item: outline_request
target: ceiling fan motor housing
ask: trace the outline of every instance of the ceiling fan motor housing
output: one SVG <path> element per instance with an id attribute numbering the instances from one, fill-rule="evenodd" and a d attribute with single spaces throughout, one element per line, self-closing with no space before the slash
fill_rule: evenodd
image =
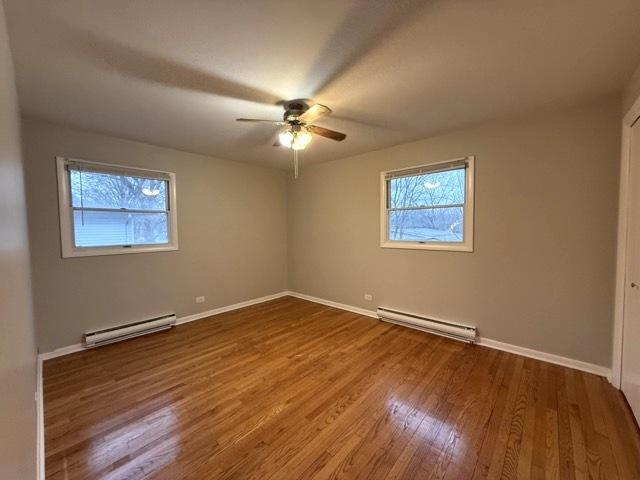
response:
<path id="1" fill-rule="evenodd" d="M 285 121 L 289 122 L 293 122 L 294 124 L 298 122 L 298 117 L 304 113 L 309 107 L 307 103 L 300 100 L 291 100 L 293 101 L 286 102 L 284 106 L 285 108 L 285 112 L 283 117 Z"/>

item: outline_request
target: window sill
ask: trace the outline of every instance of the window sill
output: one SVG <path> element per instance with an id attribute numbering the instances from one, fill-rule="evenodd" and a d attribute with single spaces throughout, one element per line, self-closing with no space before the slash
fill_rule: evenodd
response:
<path id="1" fill-rule="evenodd" d="M 380 243 L 380 248 L 403 249 L 426 250 L 444 251 L 473 252 L 473 246 L 468 244 L 460 243 L 461 244 L 445 243 L 426 243 L 412 242 L 390 241 L 384 241 Z"/>
<path id="2" fill-rule="evenodd" d="M 63 250 L 62 254 L 63 258 L 98 256 L 112 255 L 144 253 L 168 251 L 174 251 L 178 250 L 178 245 L 160 245 L 162 246 L 134 247 L 128 248 L 120 247 L 112 248 L 114 247 L 96 248 L 75 248 L 67 251 Z"/>

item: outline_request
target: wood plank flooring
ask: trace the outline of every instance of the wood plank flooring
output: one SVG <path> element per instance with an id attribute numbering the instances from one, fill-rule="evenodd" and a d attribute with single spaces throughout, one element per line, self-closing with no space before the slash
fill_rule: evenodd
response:
<path id="1" fill-rule="evenodd" d="M 535 478 L 574 479 L 640 479 L 640 435 L 621 394 L 600 377 L 486 348 L 463 344 L 295 298 L 287 297 L 155 334 L 44 362 L 46 479 L 120 479 L 426 479 Z"/>

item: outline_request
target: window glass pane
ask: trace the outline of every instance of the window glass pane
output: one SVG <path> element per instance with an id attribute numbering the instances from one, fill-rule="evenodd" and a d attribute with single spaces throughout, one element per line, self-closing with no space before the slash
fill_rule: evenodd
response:
<path id="1" fill-rule="evenodd" d="M 81 211 L 75 210 L 74 215 L 74 238 L 76 247 L 93 247 L 135 245 L 168 244 L 168 213 L 135 213 L 123 212 Z"/>
<path id="2" fill-rule="evenodd" d="M 70 184 L 73 207 L 96 208 L 159 210 L 167 210 L 167 184 L 166 180 L 93 172 L 82 172 L 78 170 L 70 170 Z"/>
<path id="3" fill-rule="evenodd" d="M 402 241 L 463 242 L 463 207 L 450 207 L 448 208 L 441 208 L 414 210 L 389 211 L 388 234 L 389 240 Z"/>
<path id="4" fill-rule="evenodd" d="M 400 208 L 460 204 L 464 203 L 465 189 L 465 168 L 406 177 L 394 178 L 389 181 L 389 190 L 390 208 Z"/>

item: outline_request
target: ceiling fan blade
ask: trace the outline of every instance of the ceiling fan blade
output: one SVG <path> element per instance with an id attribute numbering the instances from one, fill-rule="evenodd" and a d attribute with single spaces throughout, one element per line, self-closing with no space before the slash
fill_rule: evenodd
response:
<path id="1" fill-rule="evenodd" d="M 314 125 L 307 125 L 307 129 L 312 133 L 318 135 L 337 141 L 341 141 L 346 138 L 346 134 Z"/>
<path id="2" fill-rule="evenodd" d="M 280 143 L 279 139 L 275 139 L 277 140 L 274 142 L 272 146 L 276 147 L 280 147 L 284 146 Z"/>
<path id="3" fill-rule="evenodd" d="M 320 104 L 315 104 L 301 114 L 298 120 L 305 123 L 311 123 L 317 119 L 332 113 L 332 111 L 330 108 Z"/>
<path id="4" fill-rule="evenodd" d="M 258 122 L 269 123 L 277 125 L 286 125 L 286 122 L 280 121 L 261 119 L 255 119 L 239 118 L 235 121 L 242 122 Z"/>

